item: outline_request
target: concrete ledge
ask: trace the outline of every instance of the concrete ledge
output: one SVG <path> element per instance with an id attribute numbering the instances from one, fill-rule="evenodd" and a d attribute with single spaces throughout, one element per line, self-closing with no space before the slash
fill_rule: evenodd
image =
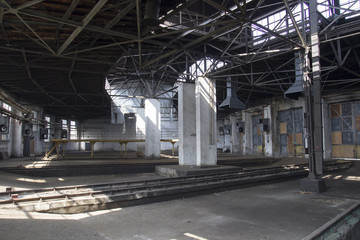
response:
<path id="1" fill-rule="evenodd" d="M 155 169 L 156 174 L 167 177 L 178 177 L 189 176 L 205 174 L 221 173 L 233 171 L 238 170 L 242 170 L 242 168 L 241 167 L 231 166 L 223 166 L 219 165 L 211 166 L 197 166 L 173 165 L 169 166 L 164 165 L 166 166 L 156 166 Z"/>
<path id="2" fill-rule="evenodd" d="M 345 211 L 341 213 L 334 218 L 312 233 L 306 237 L 301 240 L 325 239 L 347 240 L 360 239 L 360 202 L 358 202 Z"/>

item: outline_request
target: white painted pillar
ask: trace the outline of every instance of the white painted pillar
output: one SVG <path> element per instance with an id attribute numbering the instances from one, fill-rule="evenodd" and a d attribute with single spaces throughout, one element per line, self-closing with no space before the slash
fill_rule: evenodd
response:
<path id="1" fill-rule="evenodd" d="M 124 114 L 125 124 L 125 129 L 124 138 L 127 139 L 135 139 L 136 137 L 136 117 L 135 113 L 126 113 L 128 114 Z M 129 142 L 127 145 L 127 150 L 135 151 L 137 150 L 137 146 L 136 143 L 132 142 Z"/>
<path id="2" fill-rule="evenodd" d="M 179 142 L 179 165 L 196 165 L 196 118 L 195 95 L 195 84 L 187 83 L 181 83 L 178 88 L 178 120 Z"/>
<path id="3" fill-rule="evenodd" d="M 159 159 L 160 157 L 161 143 L 160 144 L 161 134 L 161 121 L 160 102 L 156 99 L 146 99 L 145 102 L 145 116 L 146 120 L 145 139 L 145 157 L 148 159 Z"/>
<path id="4" fill-rule="evenodd" d="M 22 125 L 19 120 L 18 120 L 11 118 L 11 124 L 10 122 L 11 132 L 11 136 L 10 134 L 11 140 L 11 153 L 9 153 L 9 156 L 20 157 L 24 156 L 23 155 L 22 136 Z M 15 109 L 13 110 L 15 114 L 19 115 L 22 113 L 21 112 Z"/>
<path id="5" fill-rule="evenodd" d="M 230 116 L 230 123 L 232 127 L 231 134 L 231 145 L 232 143 L 231 152 L 234 153 L 240 153 L 240 132 L 239 134 L 237 125 L 238 117 L 234 116 Z"/>
<path id="6" fill-rule="evenodd" d="M 251 154 L 249 155 L 253 154 L 253 150 L 252 131 L 252 116 L 250 113 L 243 111 L 243 115 L 242 119 L 244 119 L 245 123 L 245 132 L 243 138 L 243 153 L 244 155 Z"/>
<path id="7" fill-rule="evenodd" d="M 145 139 L 145 135 L 146 121 L 145 112 L 145 108 L 139 108 L 137 109 L 136 118 L 136 130 L 138 139 Z M 137 145 L 137 156 L 139 157 L 143 157 L 145 153 L 145 143 L 143 142 L 138 142 Z"/>
<path id="8" fill-rule="evenodd" d="M 273 156 L 273 149 L 272 136 L 273 130 L 272 123 L 271 106 L 272 105 L 267 105 L 269 106 L 264 107 L 264 116 L 265 120 L 267 117 L 269 120 L 269 126 L 270 130 L 269 132 L 265 132 L 264 130 L 265 151 L 265 156 Z"/>
<path id="9" fill-rule="evenodd" d="M 196 97 L 196 162 L 197 166 L 210 165 L 216 165 L 217 161 L 216 128 L 216 90 L 215 81 L 209 79 L 205 77 L 200 77 L 196 79 L 195 99 Z"/>

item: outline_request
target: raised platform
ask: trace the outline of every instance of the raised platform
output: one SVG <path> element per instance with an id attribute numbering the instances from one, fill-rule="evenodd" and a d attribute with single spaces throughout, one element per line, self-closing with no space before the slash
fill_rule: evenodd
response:
<path id="1" fill-rule="evenodd" d="M 168 177 L 179 177 L 206 174 L 223 173 L 236 170 L 241 170 L 242 168 L 241 167 L 231 166 L 223 166 L 219 165 L 213 166 L 192 166 L 172 165 L 164 165 L 160 166 L 156 166 L 155 169 L 155 173 L 161 176 Z"/>

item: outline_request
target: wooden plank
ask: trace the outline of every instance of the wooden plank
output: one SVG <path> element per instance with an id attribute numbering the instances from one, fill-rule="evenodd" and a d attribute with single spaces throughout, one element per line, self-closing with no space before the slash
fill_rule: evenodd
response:
<path id="1" fill-rule="evenodd" d="M 356 116 L 355 119 L 355 124 L 356 130 L 360 130 L 360 116 Z"/>
<path id="2" fill-rule="evenodd" d="M 295 154 L 296 156 L 300 156 L 304 154 L 304 149 L 303 145 L 298 145 L 300 146 L 296 146 L 295 149 Z"/>
<path id="3" fill-rule="evenodd" d="M 298 133 L 296 134 L 295 135 L 295 141 L 297 145 L 303 145 L 303 134 L 299 133 Z"/>
<path id="4" fill-rule="evenodd" d="M 350 158 L 354 158 L 355 152 L 354 153 L 355 149 L 355 146 L 353 145 L 342 145 L 343 147 L 343 157 Z"/>
<path id="5" fill-rule="evenodd" d="M 281 124 L 280 122 L 280 134 L 287 134 L 287 129 L 286 122 L 282 122 Z"/>
<path id="6" fill-rule="evenodd" d="M 353 157 L 359 159 L 360 157 L 360 146 L 355 146 L 355 154 L 357 154 Z"/>
<path id="7" fill-rule="evenodd" d="M 338 132 L 332 132 L 332 144 L 336 144 L 338 145 L 342 144 L 342 135 L 340 131 Z"/>
<path id="8" fill-rule="evenodd" d="M 341 115 L 341 105 L 339 104 L 334 104 L 330 106 L 331 110 L 331 117 L 340 117 Z"/>
<path id="9" fill-rule="evenodd" d="M 332 148 L 332 157 L 343 157 L 343 146 L 341 145 L 333 145 Z"/>
<path id="10" fill-rule="evenodd" d="M 262 155 L 263 149 L 263 147 L 259 145 L 257 147 L 257 155 Z"/>

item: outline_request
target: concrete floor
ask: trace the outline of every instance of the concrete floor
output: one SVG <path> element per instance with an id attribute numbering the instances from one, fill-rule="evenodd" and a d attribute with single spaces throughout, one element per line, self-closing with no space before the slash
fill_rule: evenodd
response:
<path id="1" fill-rule="evenodd" d="M 40 239 L 85 239 L 89 240 L 102 239 L 112 240 L 119 239 L 129 240 L 146 239 L 160 240 L 164 239 L 189 240 L 193 239 L 197 240 L 268 239 L 301 239 L 309 234 L 360 200 L 360 165 L 359 163 L 349 170 L 325 176 L 328 192 L 320 194 L 306 193 L 299 192 L 299 180 L 267 184 L 188 198 L 117 209 L 70 215 L 33 213 L 29 212 L 0 210 L 0 239 Z M 154 175 L 141 175 L 134 176 L 106 176 L 100 177 L 99 181 L 122 180 L 141 177 L 146 178 Z M 80 180 L 87 182 L 84 177 L 73 177 L 68 182 Z M 95 177 L 89 176 L 88 181 L 96 181 Z M 51 184 L 51 180 L 47 177 L 47 183 Z M 7 178 L 1 173 L 2 179 Z"/>

